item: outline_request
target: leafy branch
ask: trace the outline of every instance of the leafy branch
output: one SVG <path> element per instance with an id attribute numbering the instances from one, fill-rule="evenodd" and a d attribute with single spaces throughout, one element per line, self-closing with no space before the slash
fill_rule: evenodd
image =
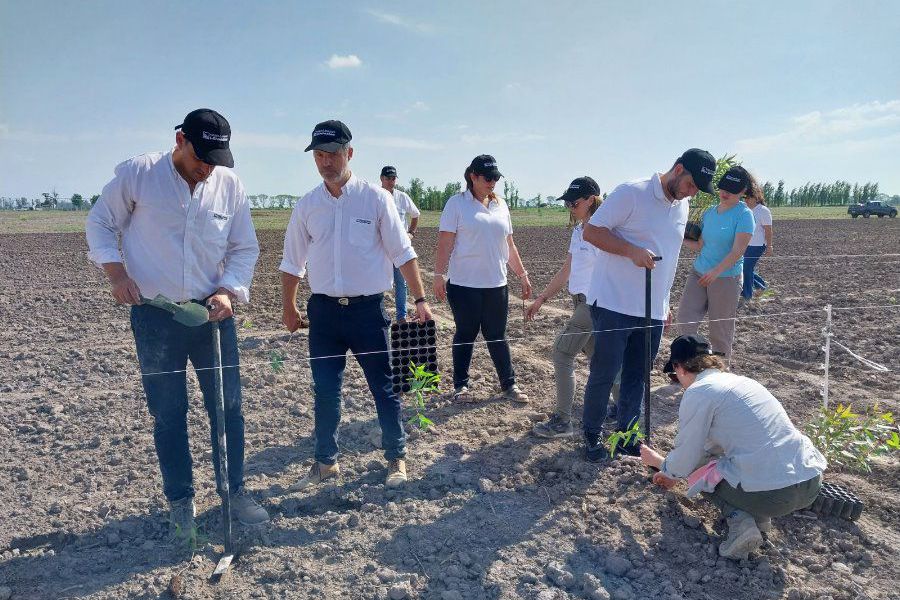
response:
<path id="1" fill-rule="evenodd" d="M 284 367 L 285 355 L 282 353 L 275 350 L 270 351 L 270 365 L 272 369 L 275 373 L 279 373 L 283 371 Z"/>
<path id="2" fill-rule="evenodd" d="M 424 365 L 417 365 L 411 361 L 409 366 L 410 376 L 409 380 L 410 386 L 410 391 L 413 392 L 416 414 L 409 419 L 408 423 L 416 425 L 419 429 L 426 430 L 434 423 L 424 415 L 425 405 L 425 394 L 430 394 L 438 391 L 438 384 L 440 380 L 440 375 L 427 370 Z"/>
<path id="3" fill-rule="evenodd" d="M 614 431 L 607 439 L 607 444 L 609 449 L 610 457 L 614 458 L 617 451 L 620 447 L 635 443 L 645 437 L 639 426 L 638 419 L 636 418 L 631 421 L 630 427 L 624 431 Z"/>
<path id="4" fill-rule="evenodd" d="M 815 445 L 823 454 L 830 464 L 866 473 L 871 473 L 871 458 L 900 450 L 900 433 L 891 412 L 880 412 L 877 404 L 864 413 L 853 413 L 852 404 L 845 406 L 840 403 L 836 409 L 823 408 L 821 414 L 806 426 L 805 431 Z"/>

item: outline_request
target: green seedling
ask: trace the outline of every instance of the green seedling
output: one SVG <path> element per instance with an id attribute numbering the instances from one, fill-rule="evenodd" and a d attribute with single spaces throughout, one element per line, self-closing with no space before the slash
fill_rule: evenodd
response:
<path id="1" fill-rule="evenodd" d="M 274 350 L 270 352 L 270 365 L 272 369 L 275 373 L 279 373 L 283 371 L 284 367 L 285 355 L 278 351 Z"/>
<path id="2" fill-rule="evenodd" d="M 629 428 L 625 431 L 614 431 L 607 439 L 607 444 L 609 449 L 610 457 L 614 459 L 617 449 L 621 446 L 625 446 L 644 439 L 645 435 L 641 431 L 637 418 L 633 419 Z"/>
<path id="3" fill-rule="evenodd" d="M 243 321 L 242 325 L 242 329 L 249 329 L 253 328 L 253 324 L 251 320 L 247 319 Z"/>
<path id="4" fill-rule="evenodd" d="M 438 391 L 438 384 L 440 380 L 440 375 L 427 370 L 424 365 L 417 365 L 411 361 L 409 366 L 410 376 L 410 391 L 413 392 L 416 414 L 408 420 L 409 425 L 415 424 L 420 430 L 426 430 L 434 423 L 424 415 L 425 405 L 425 395 L 433 393 Z"/>
<path id="5" fill-rule="evenodd" d="M 199 528 L 195 525 L 187 532 L 183 531 L 180 525 L 176 523 L 175 528 L 175 533 L 176 539 L 182 543 L 186 549 L 190 550 L 192 556 L 196 553 L 199 548 L 205 546 L 209 539 L 203 534 Z"/>
<path id="6" fill-rule="evenodd" d="M 837 408 L 831 409 L 823 408 L 819 416 L 805 427 L 805 431 L 815 445 L 827 459 L 830 466 L 836 466 L 855 471 L 871 473 L 871 458 L 900 450 L 900 432 L 891 412 L 881 412 L 877 404 L 864 413 L 854 413 L 850 404 L 846 406 L 839 404 Z"/>

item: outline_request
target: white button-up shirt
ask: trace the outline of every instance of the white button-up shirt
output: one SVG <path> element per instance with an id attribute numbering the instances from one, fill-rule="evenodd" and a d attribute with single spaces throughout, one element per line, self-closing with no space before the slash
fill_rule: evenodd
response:
<path id="1" fill-rule="evenodd" d="M 508 236 L 513 233 L 509 209 L 504 200 L 499 198 L 489 201 L 487 207 L 474 197 L 470 191 L 466 190 L 449 198 L 440 216 L 439 231 L 456 233 L 449 264 L 449 282 L 456 285 L 475 288 L 495 288 L 507 285 L 507 263 L 509 259 Z"/>
<path id="2" fill-rule="evenodd" d="M 793 424 L 780 403 L 764 386 L 752 379 L 713 369 L 708 369 L 698 374 L 693 384 L 685 390 L 679 409 L 678 429 L 673 448 L 662 463 L 661 471 L 670 477 L 682 479 L 715 457 L 719 471 L 733 487 L 741 486 L 747 492 L 776 490 L 809 480 L 823 472 L 827 467 L 826 459 Z"/>
<path id="3" fill-rule="evenodd" d="M 286 233 L 281 271 L 300 278 L 308 272 L 311 292 L 336 297 L 350 297 L 382 293 L 393 286 L 393 266 L 398 267 L 417 257 L 390 193 L 382 188 L 351 175 L 338 198 L 333 197 L 323 183 L 302 197 L 295 205 Z"/>
<path id="4" fill-rule="evenodd" d="M 392 193 L 399 216 L 405 227 L 409 227 L 405 216 L 409 215 L 410 218 L 416 218 L 420 216 L 420 212 L 408 194 L 395 188 Z"/>
<path id="5" fill-rule="evenodd" d="M 670 291 L 673 284 L 688 218 L 689 206 L 688 200 L 669 201 L 663 191 L 659 174 L 654 174 L 651 178 L 622 184 L 613 190 L 588 221 L 592 225 L 608 229 L 615 235 L 640 248 L 648 249 L 662 258 L 653 270 L 651 280 L 651 318 L 665 321 L 668 312 Z M 628 258 L 601 250 L 594 266 L 587 303 L 625 315 L 643 317 L 645 312 L 645 269 L 638 267 Z"/>
<path id="6" fill-rule="evenodd" d="M 124 262 L 129 276 L 134 280 L 143 296 L 151 298 L 161 293 L 175 302 L 204 299 L 221 287 L 230 290 L 242 301 L 247 302 L 259 248 L 243 186 L 233 170 L 219 166 L 215 168 L 207 180 L 196 185 L 193 194 L 173 164 L 171 152 L 140 155 L 117 165 L 113 179 L 103 188 L 101 196 L 88 215 L 86 230 L 90 260 L 100 267 L 105 263 Z M 121 235 L 121 253 L 117 237 Z"/>

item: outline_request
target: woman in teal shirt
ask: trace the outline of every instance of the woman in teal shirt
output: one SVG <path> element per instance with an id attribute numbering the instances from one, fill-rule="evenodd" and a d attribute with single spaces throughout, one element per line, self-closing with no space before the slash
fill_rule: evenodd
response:
<path id="1" fill-rule="evenodd" d="M 677 319 L 679 335 L 696 335 L 701 321 L 708 315 L 709 321 L 709 337 L 713 351 L 723 355 L 729 362 L 734 338 L 736 310 L 742 283 L 743 255 L 753 234 L 755 225 L 752 210 L 741 200 L 745 195 L 761 196 L 761 190 L 752 175 L 743 167 L 735 166 L 728 170 L 717 183 L 720 202 L 705 211 L 701 220 L 702 232 L 699 241 L 684 240 L 685 246 L 700 251 L 686 282 L 679 306 Z"/>

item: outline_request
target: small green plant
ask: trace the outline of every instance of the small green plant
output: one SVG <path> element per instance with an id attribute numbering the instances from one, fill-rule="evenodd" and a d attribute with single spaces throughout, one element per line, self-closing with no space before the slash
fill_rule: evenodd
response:
<path id="1" fill-rule="evenodd" d="M 438 384 L 440 380 L 440 375 L 427 370 L 424 365 L 417 365 L 411 361 L 409 366 L 410 376 L 409 380 L 411 390 L 414 396 L 414 406 L 417 413 L 407 421 L 410 424 L 415 424 L 419 429 L 426 430 L 434 423 L 423 414 L 425 407 L 425 395 L 438 391 Z"/>
<path id="2" fill-rule="evenodd" d="M 242 329 L 251 329 L 253 328 L 253 324 L 251 320 L 247 319 L 243 321 L 242 326 L 241 324 Z"/>
<path id="3" fill-rule="evenodd" d="M 283 371 L 284 367 L 285 355 L 279 351 L 273 350 L 270 353 L 270 365 L 272 369 L 275 373 L 279 373 Z"/>
<path id="4" fill-rule="evenodd" d="M 820 415 L 806 426 L 805 431 L 815 445 L 823 454 L 831 465 L 867 473 L 871 473 L 871 458 L 900 450 L 900 433 L 891 412 L 880 412 L 877 404 L 864 413 L 854 413 L 851 405 L 839 404 L 837 408 L 831 409 L 823 408 Z"/>
<path id="5" fill-rule="evenodd" d="M 184 532 L 179 524 L 175 524 L 175 538 L 179 541 L 189 550 L 193 556 L 199 548 L 203 546 L 208 542 L 208 538 L 203 534 L 199 528 L 195 524 L 188 532 Z"/>
<path id="6" fill-rule="evenodd" d="M 630 427 L 625 431 L 614 431 L 607 439 L 607 444 L 609 449 L 610 457 L 614 458 L 617 450 L 622 446 L 628 445 L 644 439 L 645 435 L 641 432 L 637 418 L 631 421 Z"/>

